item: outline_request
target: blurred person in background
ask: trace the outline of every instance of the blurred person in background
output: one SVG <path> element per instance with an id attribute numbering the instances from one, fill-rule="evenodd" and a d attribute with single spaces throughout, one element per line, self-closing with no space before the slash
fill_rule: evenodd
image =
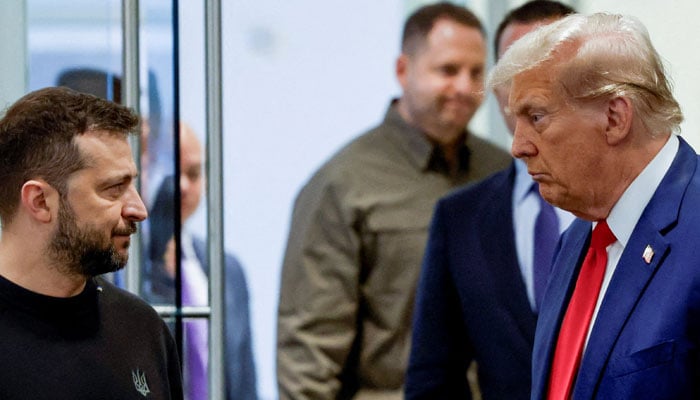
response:
<path id="1" fill-rule="evenodd" d="M 150 262 L 144 276 L 144 297 L 153 303 L 175 303 L 176 244 L 174 239 L 175 219 L 175 194 L 179 187 L 180 193 L 181 219 L 183 226 L 180 237 L 182 289 L 183 306 L 207 306 L 209 296 L 207 250 L 206 241 L 194 235 L 187 226 L 187 222 L 200 205 L 204 188 L 204 161 L 202 144 L 189 124 L 179 123 L 180 151 L 180 173 L 179 186 L 172 176 L 164 178 L 156 194 L 151 211 L 151 225 L 149 247 Z M 226 400 L 257 400 L 255 364 L 252 351 L 252 339 L 249 310 L 249 296 L 246 278 L 242 268 L 236 257 L 226 252 L 224 256 L 224 363 Z M 183 360 L 186 398 L 192 400 L 207 399 L 208 371 L 208 321 L 201 319 L 188 319 L 184 325 L 185 338 Z"/>
<path id="2" fill-rule="evenodd" d="M 475 15 L 463 7 L 446 2 L 421 7 L 407 19 L 404 28 L 401 53 L 396 63 L 396 76 L 402 88 L 402 96 L 392 101 L 381 124 L 350 142 L 322 166 L 302 189 L 295 202 L 283 266 L 277 325 L 277 375 L 280 399 L 401 399 L 409 351 L 415 291 L 432 211 L 437 199 L 456 187 L 482 179 L 509 164 L 512 158 L 504 151 L 467 131 L 467 126 L 483 99 L 483 82 L 486 65 L 486 47 L 483 26 Z"/>

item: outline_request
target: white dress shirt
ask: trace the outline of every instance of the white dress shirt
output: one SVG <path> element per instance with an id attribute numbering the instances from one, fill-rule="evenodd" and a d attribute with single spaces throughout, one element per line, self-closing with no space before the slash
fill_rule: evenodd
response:
<path id="1" fill-rule="evenodd" d="M 618 241 L 607 247 L 608 259 L 602 284 L 592 318 L 595 322 L 601 304 L 618 263 L 640 217 L 671 165 L 679 148 L 679 141 L 676 135 L 671 135 L 670 139 L 653 159 L 633 181 L 613 207 L 607 219 L 608 225 Z M 590 323 L 586 343 L 587 345 L 594 323 Z"/>

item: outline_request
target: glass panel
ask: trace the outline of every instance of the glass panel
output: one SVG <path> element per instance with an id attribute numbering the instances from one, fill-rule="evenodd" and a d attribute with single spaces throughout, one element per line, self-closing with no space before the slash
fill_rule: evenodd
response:
<path id="1" fill-rule="evenodd" d="M 60 83 L 82 89 L 112 100 L 120 101 L 118 78 L 121 74 L 121 9 L 119 0 L 108 0 L 101 2 L 86 0 L 80 0 L 62 3 L 59 8 L 52 0 L 27 0 L 28 49 L 29 67 L 29 90 L 55 85 Z"/>
<path id="2" fill-rule="evenodd" d="M 58 6 L 50 0 L 27 0 L 28 82 L 30 91 L 46 86 L 61 85 L 109 99 L 121 103 L 123 67 L 122 60 L 122 6 L 120 0 L 110 0 L 99 2 L 88 0 L 63 2 Z M 141 97 L 140 109 L 144 121 L 141 139 L 141 195 L 150 211 L 156 185 L 163 176 L 172 175 L 174 167 L 172 147 L 172 78 L 172 50 L 173 46 L 170 1 L 141 1 L 143 14 L 141 33 L 142 48 Z M 143 245 L 142 260 L 130 260 L 128 268 L 137 271 L 149 271 L 149 250 L 150 220 L 140 224 L 141 237 Z M 124 272 L 120 271 L 112 277 L 116 284 L 125 287 Z M 148 281 L 144 279 L 144 287 L 148 287 Z M 146 268 L 136 268 L 141 264 Z"/>
<path id="3" fill-rule="evenodd" d="M 203 189 L 210 185 L 218 185 L 220 177 L 211 177 L 209 183 L 197 178 L 197 163 L 193 162 L 196 158 L 207 166 L 206 170 L 210 171 L 212 167 L 206 156 L 208 151 L 201 152 L 211 143 L 207 138 L 215 132 L 208 132 L 206 103 L 205 49 L 211 44 L 205 43 L 205 14 L 204 1 L 184 1 L 179 4 L 181 17 L 179 27 L 179 75 L 181 128 L 180 137 L 180 180 L 183 210 L 183 250 L 187 248 L 187 241 L 191 241 L 195 248 L 209 242 L 207 220 L 207 191 L 203 190 L 200 198 L 197 187 Z M 223 356 L 226 399 L 257 399 L 256 367 L 253 358 L 252 337 L 250 323 L 250 308 L 246 275 L 237 257 L 224 246 L 223 285 L 224 295 L 223 320 L 224 351 Z M 199 263 L 209 271 L 210 264 L 204 256 Z M 199 198 L 199 206 L 195 208 L 195 198 Z M 183 275 L 187 267 L 187 263 L 183 263 Z M 218 152 L 222 149 L 210 149 Z"/>
<path id="4" fill-rule="evenodd" d="M 181 303 L 184 307 L 183 312 L 188 312 L 188 306 L 208 306 L 208 290 L 206 236 L 194 235 L 188 227 L 191 215 L 197 212 L 202 215 L 204 131 L 194 129 L 190 125 L 201 126 L 201 121 L 181 125 L 177 118 L 182 105 L 176 103 L 179 87 L 183 81 L 201 81 L 203 73 L 192 68 L 183 69 L 185 78 L 175 75 L 175 60 L 188 60 L 190 64 L 203 64 L 203 56 L 198 54 L 183 56 L 182 44 L 176 48 L 175 36 L 178 32 L 172 2 L 160 0 L 141 0 L 142 42 L 142 64 L 146 66 L 149 86 L 148 103 L 151 117 L 148 154 L 144 192 L 150 211 L 150 229 L 144 275 L 144 296 L 156 304 L 177 304 L 177 277 L 181 278 Z M 183 381 L 186 398 L 194 399 L 205 398 L 208 388 L 208 343 L 209 327 L 206 308 L 198 319 L 186 318 L 181 331 L 176 330 L 176 336 L 182 336 Z M 199 100 L 187 105 L 198 110 L 204 110 L 204 101 L 200 95 Z M 197 15 L 181 14 L 187 16 L 185 21 L 198 20 Z M 203 48 L 203 40 L 194 47 Z M 178 98 L 188 95 L 180 91 Z M 181 40 L 189 35 L 178 34 Z M 203 91 L 203 84 L 196 89 Z"/>
<path id="5" fill-rule="evenodd" d="M 165 0 L 140 0 L 140 43 L 141 53 L 140 57 L 142 94 L 141 105 L 143 111 L 148 113 L 149 130 L 146 159 L 142 165 L 142 190 L 145 201 L 151 208 L 164 178 L 175 173 L 174 139 L 175 125 L 174 118 L 174 97 L 175 93 L 173 72 L 175 67 L 174 63 L 173 16 L 172 2 Z"/>
<path id="6" fill-rule="evenodd" d="M 187 211 L 183 218 L 198 210 L 197 194 L 202 188 L 202 159 L 195 156 L 202 153 L 203 145 L 190 153 L 183 153 L 183 159 L 191 163 L 182 171 L 187 179 L 174 179 L 176 172 L 177 121 L 175 116 L 174 55 L 173 2 L 165 0 L 145 0 L 139 2 L 140 77 L 141 97 L 139 106 L 144 120 L 141 147 L 141 192 L 151 217 L 140 225 L 142 245 L 141 260 L 131 260 L 128 268 L 143 272 L 142 287 L 136 290 L 147 300 L 157 305 L 172 305 L 176 303 L 175 276 L 180 264 L 192 266 L 198 274 L 189 274 L 187 283 L 197 282 L 196 291 L 183 292 L 183 299 L 187 305 L 206 305 L 208 300 L 205 239 L 192 241 L 187 233 L 180 234 L 180 203 Z M 122 102 L 122 5 L 120 0 L 97 2 L 89 0 L 57 3 L 47 0 L 27 0 L 28 30 L 29 90 L 55 85 L 67 86 L 118 102 Z M 179 336 L 183 339 L 184 376 L 186 389 L 194 387 L 193 380 L 191 347 L 197 347 L 197 356 L 207 358 L 208 310 L 198 310 L 199 319 L 187 321 Z M 188 79 L 201 84 L 196 88 L 203 93 L 203 67 L 196 71 L 188 68 Z M 124 277 L 122 272 L 111 278 L 119 285 L 125 287 Z M 199 385 L 206 389 L 207 373 L 205 364 Z M 188 57 L 199 57 L 194 62 L 203 65 L 203 54 L 189 54 Z M 200 94 L 197 108 L 203 116 L 204 102 Z M 203 34 L 200 42 L 190 47 L 202 50 Z M 203 119 L 193 121 L 194 126 L 203 127 Z M 177 195 L 179 185 L 183 186 L 183 196 Z M 188 260 L 184 257 L 180 261 L 180 254 L 192 256 Z M 184 239 L 176 245 L 172 238 Z M 204 144 L 203 135 L 195 137 Z M 204 325 L 194 330 L 192 325 Z"/>
<path id="7" fill-rule="evenodd" d="M 141 106 L 148 111 L 148 138 L 145 155 L 142 159 L 141 190 L 145 202 L 149 210 L 149 218 L 143 230 L 144 234 L 142 238 L 144 243 L 142 293 L 147 300 L 156 304 L 174 305 L 176 301 L 176 288 L 175 279 L 180 247 L 173 239 L 179 236 L 179 214 L 176 210 L 179 203 L 178 182 L 173 179 L 175 172 L 175 140 L 173 71 L 174 67 L 173 15 L 172 2 L 161 0 L 140 0 L 140 42 L 141 86 L 147 88 L 142 94 Z"/>

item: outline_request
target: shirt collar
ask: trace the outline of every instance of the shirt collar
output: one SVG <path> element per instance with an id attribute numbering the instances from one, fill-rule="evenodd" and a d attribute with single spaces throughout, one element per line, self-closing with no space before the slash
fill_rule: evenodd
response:
<path id="1" fill-rule="evenodd" d="M 679 141 L 676 135 L 671 135 L 667 142 L 652 160 L 633 181 L 613 207 L 607 219 L 607 223 L 617 239 L 625 247 L 640 217 L 671 165 L 679 148 Z"/>
<path id="2" fill-rule="evenodd" d="M 513 192 L 514 199 L 516 200 L 516 204 L 522 202 L 530 193 L 531 188 L 534 182 L 531 176 L 528 172 L 525 162 L 520 159 L 515 159 L 514 162 L 516 172 L 515 177 Z"/>
<path id="3" fill-rule="evenodd" d="M 181 230 L 180 237 L 181 253 L 183 258 L 191 259 L 196 258 L 196 255 L 193 243 L 193 237 L 189 231 L 189 229 L 187 229 L 183 226 Z"/>
<path id="4" fill-rule="evenodd" d="M 412 161 L 423 171 L 436 170 L 440 172 L 445 172 L 441 166 L 446 165 L 440 147 L 430 141 L 425 133 L 416 127 L 409 124 L 405 121 L 398 111 L 398 99 L 393 99 L 388 109 L 384 119 L 384 124 L 394 128 L 389 130 L 392 140 L 398 142 L 407 152 Z M 468 170 L 470 153 L 467 144 L 469 135 L 466 128 L 463 133 L 465 140 L 459 151 L 460 156 L 460 170 L 464 171 Z"/>

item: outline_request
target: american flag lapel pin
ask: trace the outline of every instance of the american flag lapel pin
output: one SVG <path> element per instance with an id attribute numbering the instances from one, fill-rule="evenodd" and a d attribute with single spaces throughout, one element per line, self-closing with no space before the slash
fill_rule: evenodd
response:
<path id="1" fill-rule="evenodd" d="M 650 245 L 647 245 L 643 252 L 642 257 L 646 264 L 650 264 L 654 255 L 654 251 Z"/>

